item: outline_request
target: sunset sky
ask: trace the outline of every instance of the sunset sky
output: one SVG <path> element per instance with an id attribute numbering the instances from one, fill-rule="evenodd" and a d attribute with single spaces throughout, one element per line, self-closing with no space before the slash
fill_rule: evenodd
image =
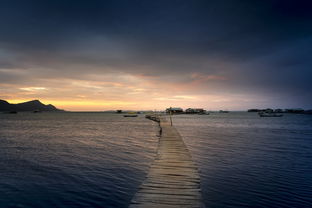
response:
<path id="1" fill-rule="evenodd" d="M 189 0 L 130 0 L 126 1 L 116 0 L 107 1 L 101 0 L 84 1 L 74 0 L 0 0 L 0 98 L 14 103 L 37 99 L 46 104 L 50 103 L 65 110 L 104 110 L 125 109 L 160 110 L 170 106 L 181 107 L 199 107 L 211 110 L 227 109 L 232 110 L 244 110 L 248 108 L 290 108 L 299 107 L 307 109 L 312 108 L 312 4 L 310 0 L 217 0 L 213 1 Z"/>

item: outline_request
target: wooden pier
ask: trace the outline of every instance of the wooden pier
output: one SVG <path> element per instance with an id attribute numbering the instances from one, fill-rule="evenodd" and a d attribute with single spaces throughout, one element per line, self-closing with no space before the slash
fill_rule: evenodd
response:
<path id="1" fill-rule="evenodd" d="M 203 208 L 204 206 L 202 199 L 200 187 L 200 179 L 197 167 L 192 160 L 190 153 L 176 129 L 163 117 L 155 116 L 146 117 L 160 123 L 161 135 L 159 140 L 157 156 L 151 166 L 145 180 L 140 187 L 138 191 L 131 201 L 130 208 L 171 208 L 181 207 L 190 208 Z"/>

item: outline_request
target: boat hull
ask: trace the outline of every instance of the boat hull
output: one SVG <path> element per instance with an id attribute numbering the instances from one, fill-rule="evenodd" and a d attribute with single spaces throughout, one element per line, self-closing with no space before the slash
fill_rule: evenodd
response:
<path id="1" fill-rule="evenodd" d="M 138 115 L 124 115 L 124 117 L 138 117 Z"/>

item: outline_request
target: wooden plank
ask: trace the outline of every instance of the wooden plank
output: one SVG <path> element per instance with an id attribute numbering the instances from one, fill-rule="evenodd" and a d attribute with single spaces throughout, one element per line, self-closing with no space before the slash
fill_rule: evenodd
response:
<path id="1" fill-rule="evenodd" d="M 161 131 L 161 136 L 159 140 L 157 155 L 146 177 L 135 196 L 133 198 L 129 207 L 132 208 L 151 208 L 155 207 L 162 208 L 193 207 L 203 208 L 204 206 L 202 199 L 200 185 L 200 179 L 197 166 L 192 159 L 190 153 L 178 132 L 164 117 L 160 117 L 153 115 L 146 118 L 156 121 L 160 124 Z"/>

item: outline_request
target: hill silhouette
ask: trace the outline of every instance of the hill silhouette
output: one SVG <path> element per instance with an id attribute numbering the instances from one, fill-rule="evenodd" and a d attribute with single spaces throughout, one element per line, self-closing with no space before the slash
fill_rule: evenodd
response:
<path id="1" fill-rule="evenodd" d="M 15 104 L 11 104 L 4 100 L 0 100 L 0 111 L 4 111 L 2 112 L 9 111 L 61 111 L 61 110 L 50 104 L 46 105 L 42 103 L 38 100 L 34 100 L 26 102 Z"/>

